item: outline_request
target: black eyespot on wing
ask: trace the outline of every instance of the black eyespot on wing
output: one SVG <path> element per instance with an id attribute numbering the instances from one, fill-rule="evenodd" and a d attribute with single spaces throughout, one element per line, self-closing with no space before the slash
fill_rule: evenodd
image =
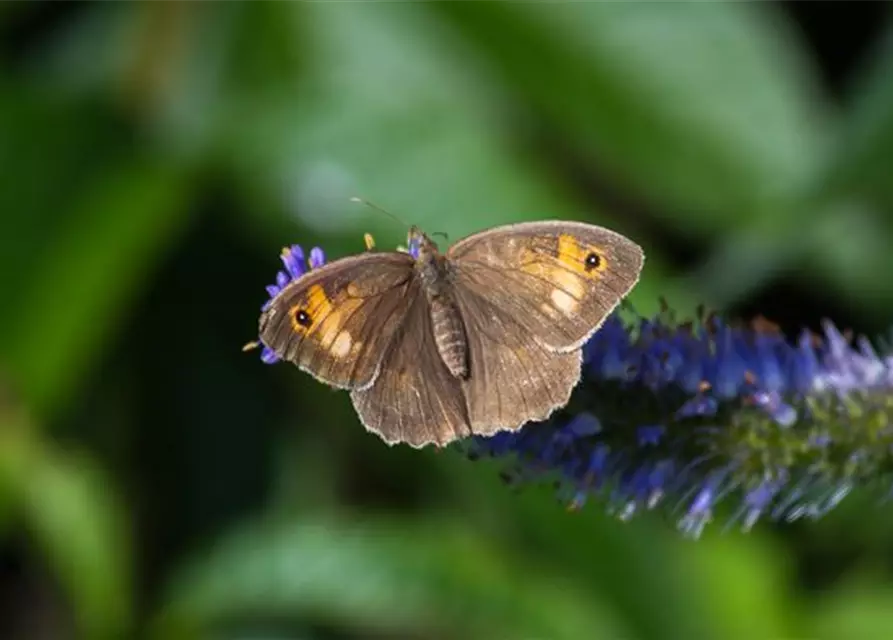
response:
<path id="1" fill-rule="evenodd" d="M 592 252 L 586 256 L 585 261 L 585 265 L 586 271 L 591 271 L 594 269 L 598 269 L 602 261 L 600 256 L 596 253 Z"/>
<path id="2" fill-rule="evenodd" d="M 304 309 L 300 309 L 295 312 L 295 322 L 299 325 L 305 327 L 309 327 L 312 323 L 312 319 L 308 313 Z"/>

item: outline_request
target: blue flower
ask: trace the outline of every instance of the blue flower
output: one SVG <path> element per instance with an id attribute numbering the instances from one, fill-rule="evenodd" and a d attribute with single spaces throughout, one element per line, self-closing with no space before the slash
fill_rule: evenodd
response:
<path id="1" fill-rule="evenodd" d="M 805 331 L 794 343 L 763 319 L 750 326 L 732 326 L 714 315 L 681 325 L 666 309 L 652 319 L 642 319 L 627 309 L 611 315 L 584 348 L 585 373 L 568 406 L 547 422 L 526 425 L 520 431 L 474 438 L 463 445 L 470 458 L 495 457 L 508 461 L 507 475 L 519 483 L 558 478 L 560 497 L 573 510 L 596 496 L 621 518 L 666 504 L 684 534 L 696 537 L 714 517 L 718 502 L 734 497 L 733 514 L 727 523 L 748 530 L 762 517 L 790 520 L 819 517 L 840 502 L 854 486 L 878 480 L 893 466 L 893 357 L 880 357 L 865 338 L 853 343 L 827 322 L 820 337 Z"/>

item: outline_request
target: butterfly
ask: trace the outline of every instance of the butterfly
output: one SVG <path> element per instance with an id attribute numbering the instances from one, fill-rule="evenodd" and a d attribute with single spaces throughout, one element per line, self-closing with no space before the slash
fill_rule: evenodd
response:
<path id="1" fill-rule="evenodd" d="M 310 271 L 283 288 L 264 309 L 259 320 L 259 340 L 283 360 L 288 361 L 332 387 L 348 390 L 361 423 L 389 444 L 406 443 L 416 448 L 431 444 L 444 446 L 460 438 L 518 429 L 528 422 L 544 420 L 555 410 L 566 405 L 582 374 L 582 347 L 639 279 L 644 259 L 643 250 L 630 239 L 604 228 L 579 222 L 543 221 L 500 226 L 468 236 L 441 253 L 433 240 L 414 226 L 408 232 L 408 251 L 369 252 L 336 260 Z"/>

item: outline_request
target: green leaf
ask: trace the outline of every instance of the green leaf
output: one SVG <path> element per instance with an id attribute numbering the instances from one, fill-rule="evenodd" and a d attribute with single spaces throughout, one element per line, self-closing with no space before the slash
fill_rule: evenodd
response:
<path id="1" fill-rule="evenodd" d="M 831 290 L 837 297 L 885 319 L 893 310 L 893 292 L 884 278 L 876 275 L 893 271 L 893 259 L 888 248 L 893 240 L 893 226 L 885 214 L 893 205 L 893 182 L 890 178 L 890 168 L 893 164 L 893 41 L 893 21 L 889 21 L 878 43 L 870 47 L 856 78 L 852 83 L 840 117 L 838 135 L 807 190 L 807 197 L 792 215 L 750 221 L 746 233 L 729 235 L 713 251 L 713 255 L 704 267 L 691 276 L 691 282 L 703 282 L 709 299 L 725 304 L 743 298 L 761 282 L 783 269 L 796 270 L 802 285 L 824 296 Z"/>
<path id="2" fill-rule="evenodd" d="M 131 560 L 128 531 L 122 505 L 113 491 L 110 479 L 89 457 L 69 451 L 59 452 L 32 427 L 21 420 L 4 412 L 0 417 L 0 526 L 5 530 L 13 528 L 27 531 L 46 560 L 73 610 L 80 637 L 98 640 L 127 637 L 132 628 Z"/>
<path id="3" fill-rule="evenodd" d="M 381 246 L 390 248 L 404 241 L 405 230 L 380 213 L 348 201 L 352 195 L 371 199 L 410 223 L 449 234 L 451 240 L 492 225 L 542 218 L 582 219 L 636 235 L 626 221 L 576 201 L 574 194 L 543 177 L 541 162 L 528 154 L 519 152 L 503 122 L 502 108 L 490 90 L 491 78 L 470 72 L 468 61 L 436 27 L 438 19 L 419 4 L 312 4 L 290 5 L 296 13 L 289 21 L 313 65 L 307 65 L 300 78 L 300 100 L 293 94 L 239 95 L 221 102 L 234 105 L 220 124 L 217 151 L 229 166 L 246 199 L 246 233 L 274 235 L 277 243 L 320 241 L 331 251 L 354 252 L 362 248 L 361 232 L 374 230 Z M 663 286 L 661 258 L 646 247 L 648 259 L 644 280 L 633 296 L 645 310 L 655 307 L 659 291 L 681 306 L 692 309 L 696 303 L 685 291 Z"/>
<path id="4" fill-rule="evenodd" d="M 306 43 L 294 38 L 295 29 L 300 26 L 298 22 L 302 14 L 283 3 L 262 3 L 257 6 L 239 5 L 227 11 L 227 19 L 237 21 L 230 23 L 234 34 L 242 40 L 229 43 L 228 50 L 232 57 L 224 61 L 230 71 L 225 80 L 230 83 L 229 90 L 242 95 L 249 93 L 255 95 L 266 92 L 287 92 L 296 87 L 303 69 L 310 61 L 303 56 Z M 201 56 L 201 47 L 194 52 Z"/>
<path id="5" fill-rule="evenodd" d="M 750 640 L 756 638 L 798 637 L 806 616 L 788 590 L 788 568 L 784 550 L 773 548 L 769 539 L 756 534 L 736 534 L 721 538 L 713 534 L 696 544 L 698 548 L 683 549 L 677 565 L 684 580 L 690 585 L 691 613 L 710 617 L 713 637 L 731 640 Z M 751 615 L 755 611 L 759 611 L 759 615 Z"/>
<path id="6" fill-rule="evenodd" d="M 304 69 L 299 90 L 302 98 L 222 100 L 237 105 L 222 122 L 220 147 L 249 200 L 248 232 L 273 232 L 281 243 L 329 234 L 355 234 L 357 249 L 361 231 L 376 230 L 381 245 L 392 246 L 403 238 L 388 218 L 346 201 L 355 194 L 372 199 L 411 223 L 455 237 L 496 224 L 539 218 L 584 218 L 636 236 L 628 221 L 580 204 L 573 193 L 544 176 L 544 162 L 517 144 L 524 120 L 505 118 L 529 105 L 573 147 L 616 173 L 618 182 L 650 195 L 675 226 L 690 216 L 684 232 L 773 223 L 799 205 L 802 190 L 820 164 L 825 134 L 822 105 L 815 98 L 812 75 L 775 15 L 762 9 L 733 5 L 570 5 L 552 6 L 448 3 L 439 5 L 303 5 L 290 22 L 313 64 Z M 631 297 L 644 312 L 652 310 L 659 293 L 686 310 L 701 302 L 698 282 L 667 283 L 660 259 L 646 244 L 647 261 L 643 281 Z M 756 249 L 766 267 L 749 272 L 771 277 L 783 252 L 775 245 Z M 457 33 L 478 48 L 458 47 Z M 262 214 L 275 224 L 257 224 Z"/>
<path id="7" fill-rule="evenodd" d="M 143 281 L 185 220 L 187 176 L 179 167 L 157 161 L 132 160 L 118 167 L 108 167 L 102 178 L 91 184 L 77 201 L 63 204 L 68 210 L 63 223 L 48 230 L 42 250 L 15 266 L 20 289 L 9 293 L 16 302 L 3 317 L 0 345 L 8 375 L 15 379 L 28 405 L 42 413 L 53 411 L 72 393 L 101 349 L 113 339 L 115 328 L 139 283 Z"/>
<path id="8" fill-rule="evenodd" d="M 454 237 L 490 224 L 534 217 L 575 217 L 571 200 L 538 178 L 530 161 L 511 152 L 507 142 L 492 129 L 496 115 L 480 97 L 485 87 L 478 79 L 467 77 L 449 51 L 433 41 L 413 36 L 428 24 L 428 16 L 412 5 L 306 4 L 297 27 L 315 64 L 304 80 L 301 101 L 287 95 L 280 101 L 246 102 L 224 126 L 226 147 L 238 173 L 254 181 L 249 187 L 278 205 L 276 214 L 291 213 L 304 225 L 324 231 L 388 229 L 390 247 L 405 238 L 390 219 L 348 200 L 358 194 L 379 203 L 407 220 Z M 262 165 L 264 172 L 250 169 Z"/>
<path id="9" fill-rule="evenodd" d="M 892 594 L 887 586 L 882 584 L 888 580 L 882 577 L 877 581 L 872 581 L 866 584 L 856 584 L 824 596 L 814 608 L 813 619 L 813 632 L 809 636 L 823 640 L 836 640 L 842 638 L 852 638 L 862 640 L 887 640 L 893 625 L 893 610 L 890 606 Z"/>
<path id="10" fill-rule="evenodd" d="M 174 579 L 166 605 L 155 621 L 152 637 L 177 639 L 231 625 L 283 621 L 299 626 L 300 622 L 338 621 L 342 626 L 376 630 L 388 636 L 413 630 L 432 637 L 447 632 L 471 638 L 520 637 L 577 638 L 592 635 L 623 636 L 594 599 L 584 596 L 575 586 L 544 571 L 507 562 L 504 552 L 454 525 L 430 520 L 425 526 L 393 520 L 377 519 L 358 522 L 307 519 L 249 526 L 224 540 L 206 557 L 194 563 Z"/>
<path id="11" fill-rule="evenodd" d="M 807 64 L 792 28 L 775 9 L 751 4 L 705 3 L 439 3 L 434 5 L 480 53 L 484 67 L 494 69 L 503 89 L 524 106 L 528 103 L 570 146 L 607 173 L 616 184 L 643 196 L 685 233 L 733 228 L 755 214 L 780 215 L 820 165 L 826 137 L 826 114 L 813 69 Z"/>
<path id="12" fill-rule="evenodd" d="M 893 206 L 893 182 L 890 178 L 890 167 L 893 162 L 893 84 L 889 81 L 893 73 L 893 21 L 890 21 L 880 42 L 874 46 L 848 99 L 848 105 L 842 125 L 841 139 L 834 163 L 829 167 L 827 191 L 834 196 L 846 198 L 860 198 L 866 204 Z"/>
<path id="13" fill-rule="evenodd" d="M 893 240 L 893 226 L 883 212 L 893 206 L 893 188 L 889 169 L 893 161 L 893 86 L 889 80 L 893 71 L 893 25 L 891 21 L 877 45 L 872 47 L 857 80 L 853 84 L 841 117 L 838 137 L 807 190 L 807 196 L 791 215 L 749 221 L 747 232 L 726 237 L 703 268 L 691 275 L 691 282 L 703 282 L 709 299 L 725 304 L 744 297 L 760 283 L 783 269 L 796 269 L 803 286 L 814 289 L 818 295 L 827 295 L 829 289 L 841 299 L 886 318 L 893 309 L 893 291 L 879 274 L 893 271 L 893 259 L 888 248 Z"/>
<path id="14" fill-rule="evenodd" d="M 442 461 L 452 469 L 466 518 L 474 519 L 489 536 L 503 540 L 506 546 L 525 550 L 529 561 L 547 561 L 560 575 L 583 584 L 628 627 L 629 636 L 644 640 L 685 639 L 797 637 L 797 612 L 784 587 L 776 552 L 759 542 L 757 534 L 736 537 L 725 545 L 708 534 L 698 542 L 683 540 L 656 514 L 641 514 L 628 523 L 603 514 L 604 503 L 594 496 L 581 511 L 570 513 L 556 501 L 552 487 L 528 487 L 514 492 L 498 480 L 499 462 L 470 462 L 457 458 Z M 752 613 L 758 593 L 761 615 L 754 621 Z"/>

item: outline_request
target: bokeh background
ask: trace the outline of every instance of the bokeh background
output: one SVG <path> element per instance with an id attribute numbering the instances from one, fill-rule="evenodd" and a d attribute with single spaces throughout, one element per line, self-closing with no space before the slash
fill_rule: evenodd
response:
<path id="1" fill-rule="evenodd" d="M 358 425 L 346 394 L 332 391 L 287 365 L 266 366 L 239 348 L 255 336 L 258 313 L 284 244 L 321 245 L 331 257 L 359 252 L 367 230 L 386 248 L 404 242 L 406 228 L 347 199 L 359 194 L 411 222 L 455 238 L 490 225 L 537 218 L 583 219 L 608 226 L 639 240 L 648 255 L 643 280 L 630 299 L 643 314 L 656 310 L 661 295 L 683 315 L 702 303 L 743 319 L 762 313 L 792 332 L 829 318 L 870 336 L 885 335 L 893 319 L 893 17 L 888 3 L 395 3 L 19 3 L 0 4 L 0 637 L 14 639 L 220 638 L 247 639 L 421 638 L 574 639 L 890 638 L 893 633 L 893 508 L 858 494 L 818 523 L 761 525 L 750 536 L 711 527 L 697 543 L 680 539 L 670 521 L 655 514 L 620 524 L 593 505 L 567 514 L 548 487 L 514 490 L 501 483 L 498 464 L 468 462 L 459 453 L 388 448 Z"/>

